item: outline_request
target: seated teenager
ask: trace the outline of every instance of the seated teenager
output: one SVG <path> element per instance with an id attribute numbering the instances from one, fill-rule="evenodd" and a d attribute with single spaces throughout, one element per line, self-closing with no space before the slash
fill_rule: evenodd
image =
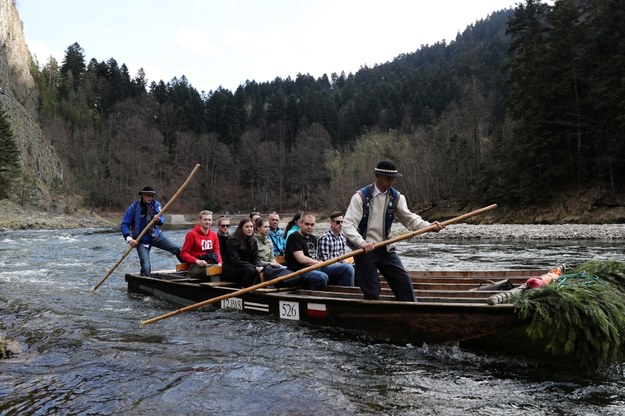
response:
<path id="1" fill-rule="evenodd" d="M 243 287 L 247 287 L 252 285 L 257 280 L 262 267 L 258 266 L 258 247 L 256 241 L 253 236 L 254 232 L 254 226 L 252 221 L 248 218 L 240 221 L 235 231 L 228 239 L 226 243 L 226 249 L 223 250 L 223 270 L 222 277 L 224 280 L 236 282 Z"/>
<path id="2" fill-rule="evenodd" d="M 255 226 L 256 232 L 254 236 L 258 247 L 258 260 L 259 258 L 258 266 L 264 267 L 270 264 L 276 266 L 281 266 L 275 259 L 275 256 L 273 250 L 273 245 L 268 236 L 269 228 L 269 221 L 258 217 L 255 221 Z"/>
<path id="3" fill-rule="evenodd" d="M 256 232 L 255 237 L 258 248 L 258 265 L 262 267 L 265 276 L 265 280 L 269 280 L 292 273 L 292 271 L 278 263 L 275 258 L 272 242 L 268 236 L 270 228 L 269 220 L 258 218 L 256 221 Z M 297 275 L 296 277 L 279 282 L 274 285 L 277 287 L 290 287 L 298 285 L 301 279 Z"/>
<path id="4" fill-rule="evenodd" d="M 346 238 L 342 231 L 343 219 L 343 214 L 337 210 L 330 215 L 330 228 L 318 239 L 319 251 L 319 259 L 324 261 L 344 255 L 349 251 Z M 346 262 L 346 260 L 342 260 L 342 262 Z"/>
<path id="5" fill-rule="evenodd" d="M 215 265 L 222 265 L 222 260 L 219 242 L 217 234 L 211 229 L 213 215 L 211 211 L 202 210 L 199 215 L 199 223 L 190 231 L 186 235 L 184 243 L 181 250 L 180 256 L 183 261 L 189 265 L 189 277 L 195 277 L 206 276 L 206 268 Z"/>
<path id="6" fill-rule="evenodd" d="M 302 218 L 303 213 L 302 211 L 298 211 L 294 216 L 287 224 L 284 230 L 284 234 L 285 240 L 288 240 L 288 237 L 292 234 L 296 232 L 300 229 Z"/>
<path id="7" fill-rule="evenodd" d="M 261 214 L 259 212 L 255 211 L 254 211 L 250 213 L 249 216 L 253 223 L 255 223 L 257 218 L 261 218 Z"/>
<path id="8" fill-rule="evenodd" d="M 230 219 L 226 216 L 221 215 L 218 221 L 218 225 L 217 234 L 219 241 L 220 247 L 224 252 L 227 245 L 225 241 L 231 236 L 230 229 L 231 224 Z"/>
<path id="9" fill-rule="evenodd" d="M 289 269 L 295 271 L 321 263 L 317 258 L 317 238 L 312 234 L 315 223 L 315 216 L 311 213 L 303 213 L 301 221 L 301 228 L 287 239 L 286 256 L 286 264 Z M 315 270 L 309 271 L 300 275 L 302 285 L 307 288 L 317 290 L 324 290 L 328 284 L 343 286 L 353 286 L 355 273 L 354 269 L 351 265 L 344 263 L 333 263 Z"/>

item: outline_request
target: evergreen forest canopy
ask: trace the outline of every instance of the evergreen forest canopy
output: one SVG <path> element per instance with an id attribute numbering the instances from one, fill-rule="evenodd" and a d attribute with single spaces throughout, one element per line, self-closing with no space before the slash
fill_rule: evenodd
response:
<path id="1" fill-rule="evenodd" d="M 311 209 L 322 210 L 344 209 L 354 191 L 372 180 L 372 169 L 381 157 L 394 160 L 404 175 L 396 184 L 413 205 L 429 205 L 445 199 L 507 204 L 548 199 L 564 187 L 585 187 L 599 183 L 614 191 L 622 187 L 625 156 L 625 8 L 618 0 L 558 0 L 551 6 L 539 1 L 529 0 L 512 10 L 500 11 L 470 26 L 452 42 L 427 45 L 384 64 L 362 68 L 354 74 L 304 75 L 261 83 L 248 81 L 233 92 L 223 88 L 200 94 L 185 77 L 149 83 L 142 68 L 133 79 L 124 63 L 120 67 L 115 60 L 85 62 L 85 53 L 78 43 L 68 46 L 61 66 L 52 58 L 34 73 L 40 87 L 40 125 L 63 159 L 68 184 L 94 208 L 123 209 L 147 183 L 157 188 L 163 200 L 171 197 L 197 162 L 203 166 L 181 199 L 182 210 L 192 211 L 204 208 L 227 211 Z"/>

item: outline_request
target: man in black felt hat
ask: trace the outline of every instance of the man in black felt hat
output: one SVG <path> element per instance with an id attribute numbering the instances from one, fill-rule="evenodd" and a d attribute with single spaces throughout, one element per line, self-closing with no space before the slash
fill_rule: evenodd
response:
<path id="1" fill-rule="evenodd" d="M 366 252 L 354 257 L 355 264 L 356 280 L 363 292 L 364 299 L 379 300 L 381 290 L 378 270 L 387 281 L 397 300 L 406 301 L 416 301 L 412 282 L 394 248 L 389 245 L 374 249 L 374 245 L 390 238 L 392 223 L 396 217 L 408 230 L 415 231 L 434 224 L 436 232 L 444 228 L 439 222 L 430 223 L 408 209 L 405 196 L 392 187 L 395 178 L 402 176 L 393 162 L 386 160 L 382 160 L 376 166 L 374 183 L 364 187 L 355 193 L 351 200 L 344 218 L 343 231 L 354 249 L 363 248 Z"/>
<path id="2" fill-rule="evenodd" d="M 152 246 L 159 248 L 177 256 L 179 261 L 182 262 L 179 256 L 180 252 L 180 247 L 164 235 L 158 226 L 165 224 L 165 219 L 164 215 L 160 215 L 161 207 L 160 202 L 155 199 L 156 191 L 150 186 L 145 186 L 139 193 L 140 199 L 132 203 L 128 208 L 120 225 L 121 231 L 127 243 L 136 248 L 140 261 L 141 270 L 140 274 L 144 276 L 149 276 L 151 272 L 150 257 L 150 250 Z M 138 236 L 154 217 L 155 220 L 150 230 L 143 235 L 140 241 L 135 240 Z"/>

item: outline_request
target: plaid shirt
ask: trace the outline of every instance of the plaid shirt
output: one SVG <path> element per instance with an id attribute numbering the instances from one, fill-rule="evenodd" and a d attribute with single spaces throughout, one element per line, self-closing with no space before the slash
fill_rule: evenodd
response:
<path id="1" fill-rule="evenodd" d="M 333 234 L 331 229 L 328 229 L 318 240 L 318 252 L 319 260 L 324 261 L 343 255 L 347 252 L 347 247 L 346 249 L 347 242 L 346 238 L 342 232 L 337 236 Z"/>

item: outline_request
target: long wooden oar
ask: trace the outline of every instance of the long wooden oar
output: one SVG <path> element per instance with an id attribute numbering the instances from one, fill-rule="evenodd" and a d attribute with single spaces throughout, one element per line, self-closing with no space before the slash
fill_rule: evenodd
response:
<path id="1" fill-rule="evenodd" d="M 174 311 L 147 320 L 141 321 L 141 325 L 144 326 L 158 321 L 187 311 L 194 310 L 209 304 L 218 302 L 225 299 L 241 295 L 297 276 L 310 271 L 321 268 L 348 258 L 354 256 L 364 253 L 364 249 L 360 248 L 345 254 L 304 268 L 292 273 L 239 290 L 232 293 L 223 295 L 190 305 Z M 434 224 L 427 227 L 416 231 L 403 234 L 398 236 L 375 244 L 374 247 L 377 248 L 413 237 L 436 229 Z M 445 226 L 456 223 L 479 214 L 490 211 L 498 206 L 495 204 L 467 213 L 440 223 Z"/>
<path id="2" fill-rule="evenodd" d="M 159 216 L 162 215 L 184 190 L 188 185 L 190 181 L 200 168 L 200 164 L 196 164 L 196 165 L 186 180 L 183 184 L 170 200 L 162 207 L 159 213 Z M 91 291 L 96 291 L 121 263 L 132 250 L 135 247 L 129 246 L 125 253 L 121 257 L 101 280 Z M 144 235 L 153 225 L 157 216 L 155 215 L 152 219 L 134 240 L 139 242 Z"/>

